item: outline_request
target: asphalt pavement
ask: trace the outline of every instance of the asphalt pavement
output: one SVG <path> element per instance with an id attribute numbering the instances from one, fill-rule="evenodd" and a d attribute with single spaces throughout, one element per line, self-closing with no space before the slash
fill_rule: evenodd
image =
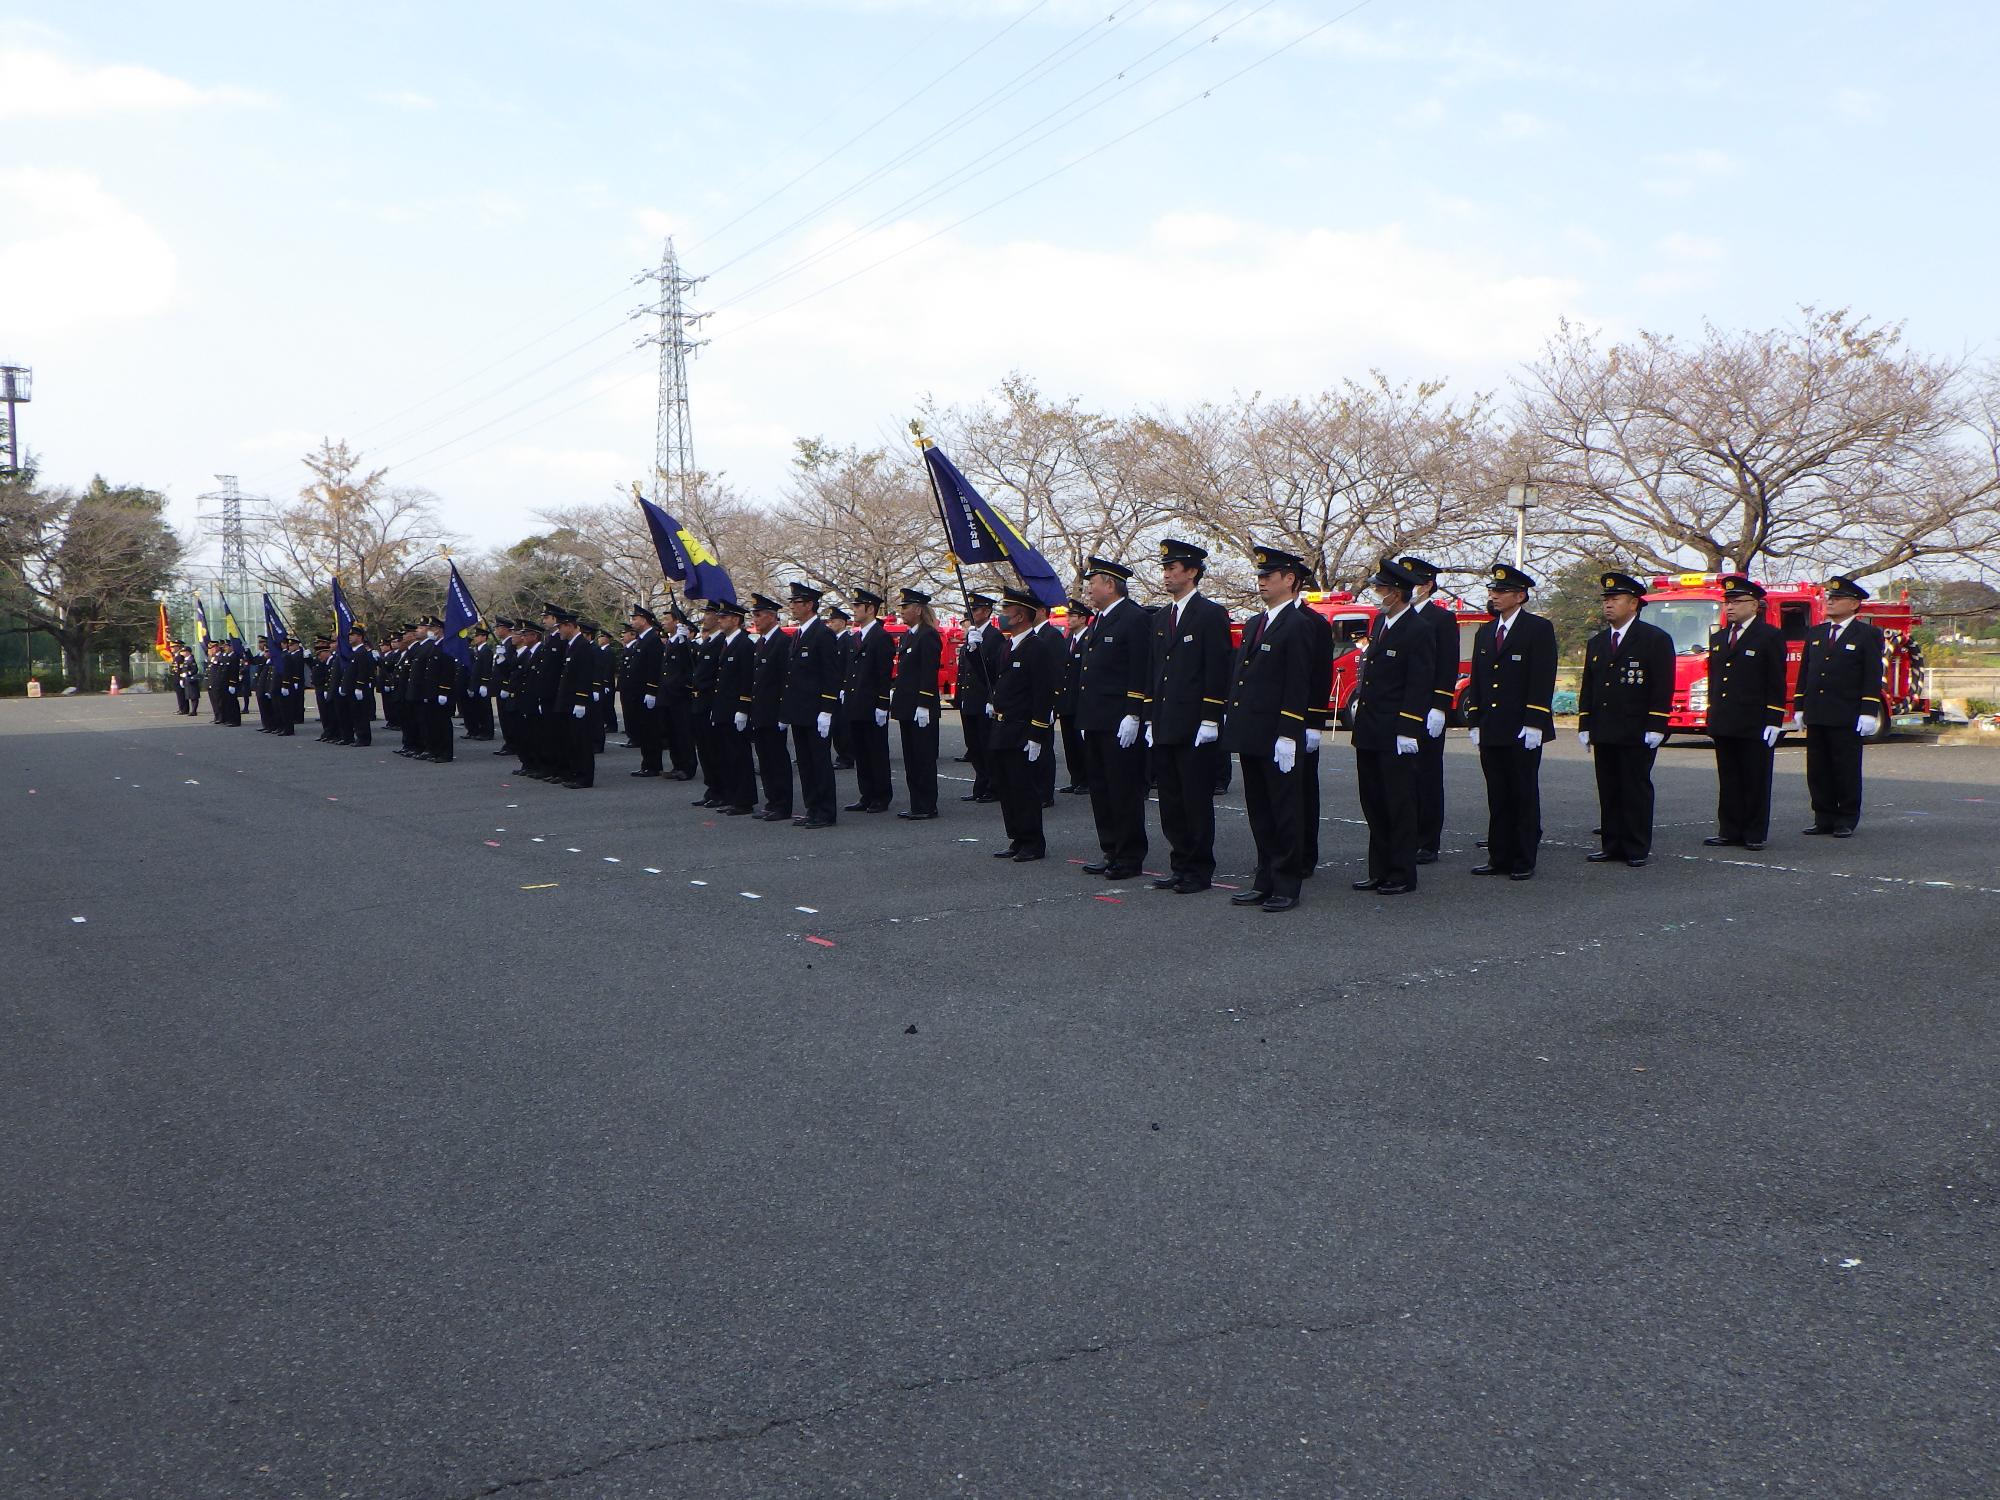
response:
<path id="1" fill-rule="evenodd" d="M 1484 816 L 1475 756 L 1451 735 L 1445 857 L 1406 898 L 1351 893 L 1363 849 L 1348 750 L 1324 754 L 1322 865 L 1299 911 L 1279 916 L 1082 875 L 1095 851 L 1085 798 L 1058 797 L 1044 864 L 1001 863 L 998 809 L 946 798 L 936 823 L 847 814 L 827 832 L 715 816 L 614 749 L 588 792 L 517 780 L 478 743 L 447 767 L 290 739 L 175 717 L 170 698 L 0 702 L 0 1497 L 135 1497 L 1113 1497 L 1992 1496 L 2000 1480 L 2000 1241 L 1994 978 L 2000 911 L 2000 748 L 1905 741 L 1869 750 L 1865 818 L 1854 840 L 1807 839 L 1801 752 L 1780 752 L 1774 841 L 1761 853 L 1707 850 L 1715 777 L 1700 741 L 1663 750 L 1655 860 L 1644 870 L 1585 865 L 1594 813 L 1588 761 L 1568 735 L 1547 755 L 1542 870 L 1527 884 L 1470 879 Z M 1252 862 L 1239 796 L 1222 798 L 1219 879 L 1239 883 Z"/>

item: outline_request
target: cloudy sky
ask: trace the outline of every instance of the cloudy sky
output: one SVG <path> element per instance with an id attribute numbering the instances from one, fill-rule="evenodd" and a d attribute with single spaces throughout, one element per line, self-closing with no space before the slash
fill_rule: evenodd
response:
<path id="1" fill-rule="evenodd" d="M 21 429 L 52 480 L 105 476 L 164 489 L 186 529 L 222 471 L 269 495 L 299 487 L 298 453 L 330 434 L 440 495 L 448 523 L 485 545 L 517 540 L 535 508 L 605 497 L 651 464 L 655 366 L 626 315 L 647 293 L 630 283 L 672 233 L 712 315 L 691 373 L 697 457 L 754 493 L 778 492 L 798 434 L 871 444 L 895 438 L 919 398 L 972 399 L 1014 369 L 1105 408 L 1321 387 L 1371 368 L 1491 389 L 1566 316 L 1613 332 L 1786 322 L 1803 303 L 1907 321 L 1912 340 L 1933 350 L 1991 356 L 2000 337 L 1991 159 L 2000 10 L 1988 5 L 1366 0 L 766 0 L 300 4 L 33 0 L 0 6 L 0 360 L 36 369 Z"/>

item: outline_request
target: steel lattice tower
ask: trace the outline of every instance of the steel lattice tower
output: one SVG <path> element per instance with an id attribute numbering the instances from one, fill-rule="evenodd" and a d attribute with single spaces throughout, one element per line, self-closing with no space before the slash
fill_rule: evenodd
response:
<path id="1" fill-rule="evenodd" d="M 695 473 L 686 366 L 688 355 L 708 341 L 691 337 L 692 331 L 708 314 L 688 312 L 685 296 L 707 278 L 682 275 L 671 235 L 667 238 L 658 268 L 642 273 L 639 279 L 658 283 L 659 300 L 634 310 L 634 315 L 658 317 L 658 330 L 638 342 L 659 347 L 655 469 L 651 489 L 654 502 L 665 504 L 671 495 L 675 510 L 685 513 L 689 488 Z"/>
<path id="2" fill-rule="evenodd" d="M 221 569 L 222 586 L 231 595 L 233 607 L 243 608 L 241 596 L 247 594 L 249 586 L 249 565 L 247 553 L 247 536 L 243 511 L 245 500 L 261 505 L 266 497 L 244 495 L 240 490 L 237 475 L 219 474 L 214 476 L 221 488 L 197 498 L 218 504 L 218 511 L 203 513 L 205 517 L 220 519 Z"/>

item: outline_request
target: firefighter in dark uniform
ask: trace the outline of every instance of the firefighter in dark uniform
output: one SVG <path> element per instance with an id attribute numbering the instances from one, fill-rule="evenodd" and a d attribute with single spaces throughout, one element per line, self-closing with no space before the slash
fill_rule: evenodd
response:
<path id="1" fill-rule="evenodd" d="M 828 605 L 826 613 L 829 626 L 834 632 L 843 685 L 848 670 L 853 644 L 852 617 L 847 610 L 835 603 Z M 832 740 L 834 770 L 838 771 L 854 769 L 850 723 L 845 712 L 835 712 Z M 842 701 L 844 706 L 845 695 L 843 686 Z"/>
<path id="2" fill-rule="evenodd" d="M 788 822 L 793 818 L 794 792 L 793 771 L 783 699 L 793 638 L 780 624 L 781 605 L 761 593 L 752 593 L 752 620 L 756 630 L 755 662 L 750 719 L 751 744 L 764 801 L 755 816 L 766 822 Z"/>
<path id="3" fill-rule="evenodd" d="M 176 644 L 173 669 L 178 712 L 191 716 L 196 716 L 201 695 L 201 674 L 200 665 L 184 641 Z"/>
<path id="4" fill-rule="evenodd" d="M 282 651 L 280 661 L 282 676 L 281 702 L 285 710 L 286 724 L 283 733 L 292 734 L 294 727 L 305 722 L 305 698 L 309 680 L 308 653 L 302 644 L 292 640 Z"/>
<path id="5" fill-rule="evenodd" d="M 749 816 L 756 812 L 756 779 L 750 730 L 754 696 L 756 649 L 754 641 L 744 628 L 745 610 L 736 600 L 720 601 L 716 683 L 712 699 L 712 733 L 718 761 L 720 810 L 727 816 Z"/>
<path id="6" fill-rule="evenodd" d="M 1763 618 L 1765 589 L 1740 574 L 1721 579 L 1727 624 L 1711 633 L 1708 649 L 1708 728 L 1715 754 L 1718 778 L 1717 833 L 1703 840 L 1707 847 L 1739 846 L 1758 851 L 1768 842 L 1775 748 L 1786 714 L 1785 642 L 1781 631 Z"/>
<path id="7" fill-rule="evenodd" d="M 1458 625 L 1455 613 L 1436 597 L 1439 568 L 1420 557 L 1404 556 L 1398 563 L 1418 581 L 1412 604 L 1420 621 L 1432 632 L 1434 693 L 1419 740 L 1417 763 L 1418 842 L 1417 863 L 1428 864 L 1438 860 L 1444 817 L 1444 756 L 1446 721 L 1456 696 L 1461 657 Z"/>
<path id="8" fill-rule="evenodd" d="M 1480 626 L 1474 638 L 1472 675 L 1464 703 L 1470 743 L 1478 752 L 1488 800 L 1487 860 L 1471 872 L 1526 881 L 1534 875 L 1541 835 L 1539 780 L 1543 744 L 1553 733 L 1552 703 L 1557 663 L 1557 641 L 1552 623 L 1525 608 L 1535 580 L 1518 568 L 1499 563 L 1489 571 L 1487 610 L 1494 617 Z"/>
<path id="9" fill-rule="evenodd" d="M 1606 627 L 1587 642 L 1580 686 L 1578 738 L 1593 754 L 1600 809 L 1601 848 L 1586 857 L 1592 862 L 1622 861 L 1636 869 L 1649 861 L 1654 812 L 1653 763 L 1667 732 L 1675 682 L 1674 649 L 1670 635 L 1640 618 L 1645 587 L 1629 574 L 1609 570 L 1599 577 Z"/>
<path id="10" fill-rule="evenodd" d="M 722 806 L 720 769 L 713 733 L 714 687 L 719 664 L 721 625 L 720 607 L 718 601 L 704 601 L 701 612 L 700 635 L 694 646 L 690 678 L 690 697 L 693 714 L 693 731 L 701 771 L 702 795 L 692 800 L 692 805 L 705 808 Z"/>
<path id="11" fill-rule="evenodd" d="M 1206 569 L 1207 550 L 1186 541 L 1167 539 L 1160 543 L 1161 580 L 1169 601 L 1153 611 L 1147 740 L 1158 790 L 1161 829 L 1170 849 L 1169 872 L 1153 881 L 1154 888 L 1189 895 L 1209 888 L 1214 872 L 1216 762 L 1221 758 L 1220 735 L 1234 655 L 1227 609 L 1201 594 L 1198 587 Z"/>
<path id="12" fill-rule="evenodd" d="M 592 636 L 598 656 L 599 696 L 594 720 L 597 754 L 605 753 L 607 736 L 618 729 L 616 710 L 617 674 L 619 651 L 609 630 L 592 622 L 586 622 L 586 632 Z"/>
<path id="13" fill-rule="evenodd" d="M 1280 912 L 1297 908 L 1303 876 L 1301 819 L 1305 800 L 1297 787 L 1310 692 L 1310 640 L 1294 601 L 1309 571 L 1303 560 L 1290 552 L 1253 544 L 1252 553 L 1262 610 L 1247 621 L 1232 666 L 1221 744 L 1240 758 L 1245 805 L 1258 859 L 1251 888 L 1231 895 L 1231 904 Z"/>
<path id="14" fill-rule="evenodd" d="M 1884 717 L 1883 686 L 1884 633 L 1876 626 L 1855 616 L 1870 593 L 1851 577 L 1836 574 L 1826 585 L 1826 621 L 1809 631 L 1792 701 L 1792 728 L 1803 730 L 1806 738 L 1806 775 L 1814 822 L 1804 833 L 1849 838 L 1858 826 L 1863 796 L 1863 743 L 1880 731 Z"/>
<path id="15" fill-rule="evenodd" d="M 424 728 L 419 694 L 421 690 L 420 673 L 424 652 L 422 633 L 415 627 L 404 627 L 397 664 L 395 689 L 398 711 L 397 720 L 403 743 L 397 754 L 416 759 L 424 752 Z"/>
<path id="16" fill-rule="evenodd" d="M 846 639 L 847 646 L 843 703 L 857 782 L 857 799 L 844 810 L 877 813 L 887 810 L 894 797 L 889 755 L 888 726 L 892 696 L 892 677 L 896 658 L 895 645 L 877 617 L 883 597 L 863 587 L 851 590 L 856 620 Z"/>
<path id="17" fill-rule="evenodd" d="M 617 653 L 616 695 L 619 711 L 622 716 L 625 737 L 620 748 L 640 749 L 639 742 L 634 736 L 638 728 L 637 697 L 635 690 L 633 653 L 640 634 L 639 627 L 628 621 L 620 626 Z"/>
<path id="18" fill-rule="evenodd" d="M 641 767 L 629 775 L 645 778 L 662 776 L 665 715 L 662 709 L 664 645 L 656 613 L 636 601 L 628 614 L 634 637 L 624 649 L 620 680 L 624 698 L 626 734 L 641 752 Z"/>
<path id="19" fill-rule="evenodd" d="M 699 770 L 694 736 L 690 685 L 694 659 L 694 644 L 689 617 L 676 604 L 668 610 L 672 626 L 662 644 L 659 712 L 666 756 L 671 762 L 670 778 L 684 782 L 694 780 Z"/>
<path id="20" fill-rule="evenodd" d="M 568 645 L 563 626 L 574 623 L 574 616 L 549 600 L 542 607 L 543 639 L 540 651 L 540 669 L 534 680 L 538 714 L 537 759 L 538 780 L 565 782 L 572 767 L 575 720 L 571 703 L 562 699 L 564 673 L 568 663 Z"/>
<path id="21" fill-rule="evenodd" d="M 1315 586 L 1310 571 L 1300 581 L 1300 592 L 1293 607 L 1307 633 L 1309 690 L 1298 782 L 1303 801 L 1300 826 L 1302 879 L 1313 879 L 1320 856 L 1321 802 L 1320 758 L 1323 736 L 1338 725 L 1335 706 L 1331 701 L 1335 636 L 1330 622 L 1312 606 L 1305 593 Z"/>
<path id="22" fill-rule="evenodd" d="M 229 727 L 240 727 L 242 721 L 238 685 L 244 664 L 240 653 L 225 649 L 219 642 L 211 645 L 210 669 L 207 674 L 214 711 L 214 722 Z"/>
<path id="23" fill-rule="evenodd" d="M 514 711 L 515 748 L 521 759 L 513 774 L 532 779 L 546 779 L 548 734 L 544 720 L 552 662 L 558 664 L 560 654 L 538 620 L 523 618 L 516 622 L 517 653 L 513 659 L 509 685 L 510 701 Z"/>
<path id="24" fill-rule="evenodd" d="M 1066 600 L 1067 619 L 1063 652 L 1059 664 L 1060 671 L 1056 707 L 1063 749 L 1065 784 L 1058 789 L 1065 794 L 1087 795 L 1089 790 L 1084 738 L 1077 720 L 1076 691 L 1081 662 L 1081 649 L 1094 611 L 1089 604 L 1072 596 Z"/>
<path id="25" fill-rule="evenodd" d="M 276 726 L 272 705 L 276 690 L 275 675 L 272 667 L 268 636 L 258 636 L 256 640 L 254 664 L 248 674 L 257 704 L 260 733 L 274 733 Z"/>
<path id="26" fill-rule="evenodd" d="M 1141 873 L 1148 848 L 1145 810 L 1149 787 L 1148 756 L 1141 734 L 1150 701 L 1152 626 L 1150 613 L 1127 596 L 1132 569 L 1119 562 L 1093 556 L 1086 559 L 1084 590 L 1097 612 L 1083 640 L 1076 692 L 1077 713 L 1084 738 L 1090 800 L 1101 857 L 1082 866 L 1083 872 L 1119 881 Z"/>
<path id="27" fill-rule="evenodd" d="M 939 682 L 943 641 L 931 609 L 931 595 L 906 586 L 900 594 L 899 611 L 905 630 L 897 642 L 890 712 L 898 724 L 904 772 L 911 806 L 896 815 L 903 820 L 933 819 L 938 815 Z"/>
<path id="28" fill-rule="evenodd" d="M 372 747 L 372 720 L 374 716 L 374 685 L 378 661 L 368 642 L 365 627 L 359 622 L 352 622 L 348 634 L 350 652 L 341 665 L 338 679 L 343 699 L 343 745 Z"/>
<path id="29" fill-rule="evenodd" d="M 469 660 L 463 675 L 463 696 L 461 714 L 466 740 L 488 742 L 495 738 L 493 693 L 497 669 L 496 650 L 489 625 L 483 619 L 473 627 Z"/>
<path id="30" fill-rule="evenodd" d="M 420 645 L 416 672 L 418 679 L 418 701 L 423 753 L 418 757 L 439 764 L 452 762 L 455 752 L 453 723 L 459 696 L 460 664 L 445 648 L 444 622 L 435 615 L 424 620 L 426 638 Z"/>
<path id="31" fill-rule="evenodd" d="M 1355 881 L 1355 889 L 1386 895 L 1404 894 L 1416 888 L 1419 828 L 1416 783 L 1421 740 L 1434 704 L 1436 635 L 1412 604 L 1417 576 L 1391 558 L 1382 558 L 1370 582 L 1380 609 L 1361 660 L 1351 707 L 1351 738 L 1355 752 L 1359 800 L 1369 831 L 1367 878 Z"/>
<path id="32" fill-rule="evenodd" d="M 1053 752 L 1053 710 L 1059 662 L 1053 648 L 1036 628 L 1044 610 L 1032 594 L 1011 588 L 1003 590 L 1002 606 L 1006 651 L 997 662 L 984 716 L 989 723 L 985 746 L 1009 844 L 993 857 L 1023 862 L 1039 861 L 1047 855 L 1037 762 Z"/>
<path id="33" fill-rule="evenodd" d="M 517 712 L 514 695 L 522 639 L 516 622 L 496 616 L 498 636 L 494 657 L 491 690 L 500 748 L 491 753 L 497 756 L 517 754 Z"/>
<path id="34" fill-rule="evenodd" d="M 839 650 L 835 633 L 817 614 L 821 591 L 799 582 L 791 583 L 788 607 L 796 630 L 787 663 L 782 718 L 791 725 L 802 809 L 793 826 L 815 829 L 835 826 L 838 806 L 831 752 L 831 730 L 840 710 L 839 695 L 842 680 Z"/>
<path id="35" fill-rule="evenodd" d="M 314 637 L 313 654 L 309 667 L 310 682 L 314 697 L 316 718 L 320 726 L 319 742 L 337 741 L 340 736 L 340 706 L 334 690 L 334 663 L 331 638 L 323 635 Z"/>
<path id="36" fill-rule="evenodd" d="M 383 649 L 377 660 L 377 669 L 381 714 L 385 730 L 403 730 L 400 693 L 402 650 L 404 627 L 389 627 L 385 632 Z"/>
<path id="37" fill-rule="evenodd" d="M 574 614 L 564 611 L 557 617 L 562 659 L 556 690 L 556 708 L 567 751 L 562 767 L 561 784 L 570 789 L 584 789 L 594 786 L 596 744 L 598 739 L 597 706 L 600 683 L 600 657 L 594 641 Z"/>
<path id="38" fill-rule="evenodd" d="M 966 627 L 958 650 L 956 699 L 967 753 L 959 758 L 973 766 L 973 787 L 960 800 L 979 802 L 996 800 L 984 754 L 989 725 L 985 710 L 993 683 L 1009 645 L 1005 633 L 993 616 L 994 601 L 988 596 L 977 592 L 967 594 Z"/>
<path id="39" fill-rule="evenodd" d="M 1036 628 L 1057 667 L 1057 706 L 1061 703 L 1065 670 L 1069 660 L 1069 638 L 1062 627 L 1056 624 L 1047 610 L 1042 608 Z M 1057 757 L 1053 753 L 1038 758 L 1034 763 L 1044 809 L 1053 808 L 1057 778 Z"/>

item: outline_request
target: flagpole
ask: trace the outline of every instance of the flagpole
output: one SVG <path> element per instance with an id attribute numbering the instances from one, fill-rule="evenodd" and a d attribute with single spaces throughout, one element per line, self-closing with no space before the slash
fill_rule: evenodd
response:
<path id="1" fill-rule="evenodd" d="M 962 567 L 950 546 L 951 533 L 943 499 L 933 468 L 921 455 L 934 444 L 923 434 L 920 422 L 913 419 L 909 425 L 920 453 L 920 461 L 931 489 L 947 542 L 947 554 L 951 561 L 956 575 L 962 604 L 970 593 Z"/>

